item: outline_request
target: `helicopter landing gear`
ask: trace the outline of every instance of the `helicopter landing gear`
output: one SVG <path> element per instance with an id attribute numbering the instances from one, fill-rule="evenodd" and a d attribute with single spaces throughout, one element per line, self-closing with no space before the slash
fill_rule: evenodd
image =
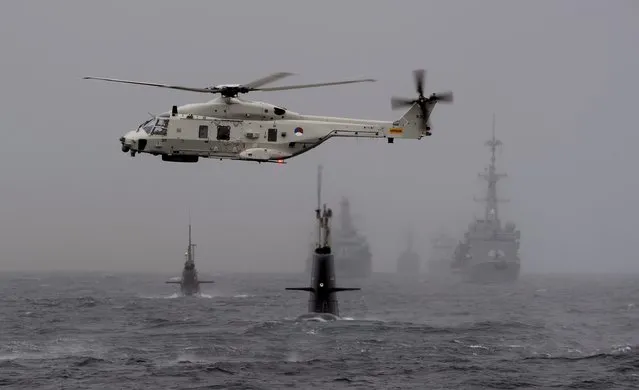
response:
<path id="1" fill-rule="evenodd" d="M 130 154 L 132 158 L 133 157 L 136 155 L 136 151 L 134 150 L 130 150 Z"/>

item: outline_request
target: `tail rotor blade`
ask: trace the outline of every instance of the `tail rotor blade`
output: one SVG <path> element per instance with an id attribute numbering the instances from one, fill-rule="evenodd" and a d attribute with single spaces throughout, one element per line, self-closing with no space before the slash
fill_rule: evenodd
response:
<path id="1" fill-rule="evenodd" d="M 417 90 L 419 96 L 423 96 L 424 92 L 425 76 L 425 70 L 423 69 L 418 69 L 414 71 L 414 78 L 416 86 L 416 90 Z"/>
<path id="2" fill-rule="evenodd" d="M 391 107 L 393 110 L 396 109 L 409 106 L 415 103 L 416 102 L 414 99 L 410 99 L 397 97 L 392 97 L 391 100 Z"/>
<path id="3" fill-rule="evenodd" d="M 442 93 L 433 94 L 432 96 L 437 102 L 450 103 L 454 102 L 453 101 L 453 92 L 451 91 L 440 92 Z"/>

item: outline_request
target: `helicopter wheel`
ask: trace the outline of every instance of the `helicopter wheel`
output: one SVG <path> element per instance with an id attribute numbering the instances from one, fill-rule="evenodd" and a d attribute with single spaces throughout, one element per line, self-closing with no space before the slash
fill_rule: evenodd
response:
<path id="1" fill-rule="evenodd" d="M 131 157 L 134 157 L 136 155 L 136 151 L 132 150 L 130 152 Z"/>

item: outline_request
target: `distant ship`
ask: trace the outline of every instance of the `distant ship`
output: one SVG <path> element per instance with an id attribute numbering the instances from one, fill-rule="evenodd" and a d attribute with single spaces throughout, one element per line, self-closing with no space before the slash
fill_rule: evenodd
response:
<path id="1" fill-rule="evenodd" d="M 339 224 L 335 229 L 332 240 L 332 247 L 334 255 L 335 272 L 344 278 L 367 278 L 371 276 L 372 272 L 372 256 L 367 239 L 356 230 L 352 222 L 352 218 L 350 212 L 350 205 L 348 199 L 343 197 L 340 203 Z M 309 256 L 306 269 L 308 273 L 312 270 L 311 263 L 311 259 Z"/>
<path id="2" fill-rule="evenodd" d="M 412 232 L 406 235 L 407 240 L 407 244 L 405 249 L 400 255 L 397 261 L 397 273 L 401 275 L 408 276 L 417 277 L 420 271 L 421 261 L 420 257 L 413 249 L 413 237 Z"/>
<path id="3" fill-rule="evenodd" d="M 453 255 L 457 241 L 451 236 L 443 232 L 439 232 L 435 238 L 431 240 L 431 246 L 428 263 L 427 264 L 427 273 L 430 275 L 449 275 L 452 273 L 451 268 L 453 261 Z"/>
<path id="4" fill-rule="evenodd" d="M 495 138 L 495 120 L 493 115 L 493 124 L 492 139 L 486 142 L 492 153 L 491 162 L 485 173 L 479 175 L 488 182 L 487 194 L 486 198 L 479 200 L 486 203 L 484 219 L 477 219 L 470 223 L 462 241 L 456 246 L 452 268 L 456 271 L 467 281 L 478 282 L 506 282 L 518 280 L 520 272 L 520 259 L 519 255 L 520 233 L 513 222 L 507 222 L 502 226 L 499 216 L 498 203 L 504 201 L 497 197 L 497 181 L 507 175 L 496 173 L 495 156 L 496 148 L 502 145 L 501 141 Z"/>
<path id="5" fill-rule="evenodd" d="M 195 261 L 194 249 L 196 245 L 192 243 L 191 234 L 191 224 L 189 219 L 188 240 L 188 246 L 185 255 L 185 261 L 184 266 L 180 280 L 172 280 L 166 281 L 166 283 L 173 284 L 180 284 L 180 288 L 182 296 L 187 296 L 200 295 L 201 293 L 200 284 L 207 283 L 214 283 L 214 281 L 209 281 L 199 280 L 198 273 L 195 267 L 194 259 Z"/>

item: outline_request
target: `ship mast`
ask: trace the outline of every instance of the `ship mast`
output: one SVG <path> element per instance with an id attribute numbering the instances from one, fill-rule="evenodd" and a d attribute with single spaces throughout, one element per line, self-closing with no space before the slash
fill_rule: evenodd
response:
<path id="1" fill-rule="evenodd" d="M 502 146 L 502 142 L 495 137 L 495 115 L 493 112 L 492 125 L 492 138 L 484 143 L 491 149 L 491 161 L 486 173 L 479 173 L 479 176 L 485 179 L 488 183 L 486 198 L 482 199 L 475 199 L 478 201 L 482 201 L 486 203 L 484 220 L 493 222 L 499 225 L 500 223 L 498 209 L 498 203 L 508 201 L 505 199 L 499 199 L 497 195 L 497 183 L 500 178 L 508 176 L 504 173 L 496 173 L 496 150 L 498 146 Z"/>
<path id="2" fill-rule="evenodd" d="M 317 201 L 316 218 L 318 221 L 318 240 L 316 244 L 317 248 L 330 247 L 330 219 L 332 216 L 332 210 L 327 208 L 325 204 L 323 206 L 323 211 L 321 208 L 321 184 L 322 166 L 320 165 L 318 166 L 317 189 Z"/>
<path id="3" fill-rule="evenodd" d="M 196 245 L 192 243 L 192 238 L 191 229 L 192 231 L 191 224 L 191 216 L 189 212 L 189 217 L 188 236 L 188 240 L 187 257 L 187 261 L 195 262 L 194 261 L 194 249 Z"/>

